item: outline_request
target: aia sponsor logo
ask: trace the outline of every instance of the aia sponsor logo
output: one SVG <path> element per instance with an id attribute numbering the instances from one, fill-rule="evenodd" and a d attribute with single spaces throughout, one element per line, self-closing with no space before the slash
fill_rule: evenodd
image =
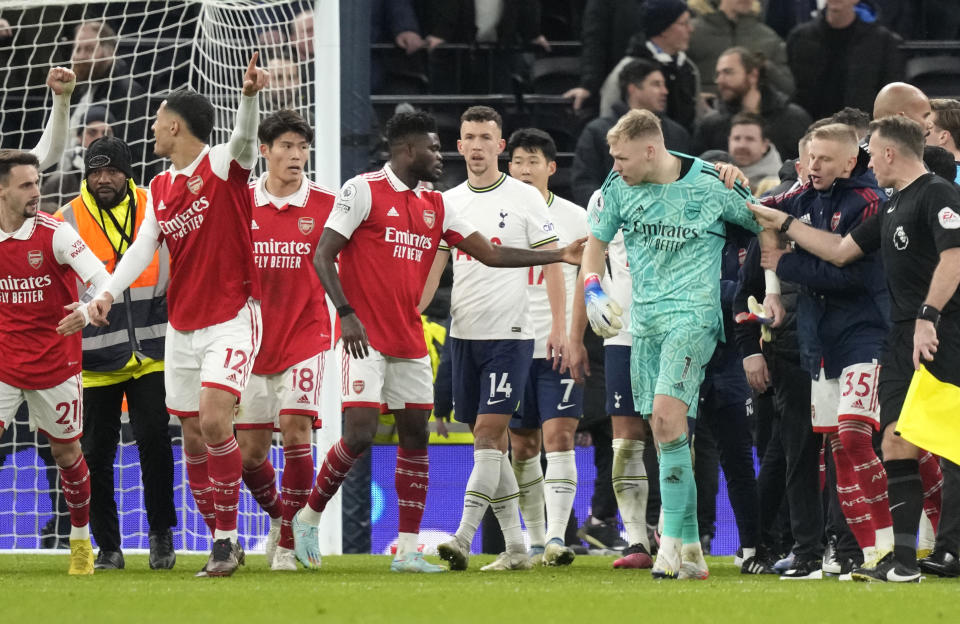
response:
<path id="1" fill-rule="evenodd" d="M 300 217 L 298 220 L 298 228 L 300 232 L 304 235 L 308 235 L 314 230 L 315 224 L 314 218 L 310 217 Z"/>
<path id="2" fill-rule="evenodd" d="M 365 387 L 365 382 L 362 380 L 356 380 L 352 382 L 352 388 L 355 393 L 358 394 L 362 393 Z"/>
<path id="3" fill-rule="evenodd" d="M 747 252 L 747 250 L 743 248 L 739 248 L 738 251 L 738 265 L 741 266 L 744 264 L 746 258 Z"/>
<path id="4" fill-rule="evenodd" d="M 27 258 L 28 262 L 33 269 L 39 269 L 43 262 L 43 254 L 41 250 L 30 250 L 27 254 Z"/>
<path id="5" fill-rule="evenodd" d="M 423 220 L 427 227 L 432 229 L 435 224 L 436 214 L 434 210 L 428 210 L 424 209 L 422 214 Z"/>
<path id="6" fill-rule="evenodd" d="M 832 231 L 835 231 L 839 224 L 841 217 L 841 213 L 838 211 L 832 215 L 830 226 Z"/>
<path id="7" fill-rule="evenodd" d="M 194 194 L 199 194 L 203 186 L 204 182 L 201 176 L 197 174 L 188 179 L 186 184 L 188 189 Z"/>

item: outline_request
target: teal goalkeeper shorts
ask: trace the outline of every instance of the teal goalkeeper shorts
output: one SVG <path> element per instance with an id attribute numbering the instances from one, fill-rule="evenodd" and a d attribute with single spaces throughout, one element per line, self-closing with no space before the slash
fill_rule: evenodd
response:
<path id="1" fill-rule="evenodd" d="M 634 336 L 631 357 L 631 381 L 635 407 L 646 419 L 652 414 L 654 395 L 659 394 L 670 396 L 682 401 L 688 405 L 687 418 L 696 418 L 700 387 L 704 377 L 706 367 L 712 357 L 717 344 L 718 330 L 714 324 L 694 316 L 687 316 L 678 320 L 668 332 L 649 336 Z"/>

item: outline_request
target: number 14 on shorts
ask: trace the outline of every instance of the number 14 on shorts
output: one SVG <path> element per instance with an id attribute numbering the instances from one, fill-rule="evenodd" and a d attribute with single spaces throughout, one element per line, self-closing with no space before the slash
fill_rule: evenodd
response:
<path id="1" fill-rule="evenodd" d="M 511 396 L 513 390 L 509 380 L 509 373 L 503 373 L 499 375 L 499 384 L 497 381 L 497 373 L 489 373 L 490 383 L 489 397 L 487 401 L 487 405 L 493 405 L 507 401 Z M 502 395 L 503 398 L 497 398 L 497 395 Z"/>

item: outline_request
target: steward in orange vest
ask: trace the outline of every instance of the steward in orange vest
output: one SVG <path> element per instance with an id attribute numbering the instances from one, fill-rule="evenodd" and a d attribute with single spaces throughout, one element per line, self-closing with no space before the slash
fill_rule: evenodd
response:
<path id="1" fill-rule="evenodd" d="M 83 331 L 83 403 L 84 431 L 81 446 L 91 474 L 91 530 L 100 548 L 94 567 L 98 569 L 118 569 L 124 567 L 114 488 L 114 464 L 121 427 L 120 417 L 125 397 L 138 450 L 149 530 L 150 568 L 172 568 L 175 561 L 171 528 L 177 524 L 173 495 L 173 459 L 165 401 L 163 365 L 165 332 L 167 323 L 166 293 L 169 277 L 169 256 L 165 245 L 156 252 L 149 266 L 112 306 L 106 327 L 87 326 Z M 150 206 L 148 193 L 133 182 L 130 150 L 122 140 L 108 135 L 89 144 L 84 159 L 84 176 L 78 196 L 53 215 L 70 223 L 110 273 L 131 245 Z"/>
<path id="2" fill-rule="evenodd" d="M 140 360 L 149 359 L 162 361 L 164 354 L 164 339 L 167 320 L 166 293 L 169 276 L 169 256 L 163 246 L 155 255 L 150 265 L 121 297 L 108 316 L 109 325 L 102 327 L 88 325 L 83 331 L 83 358 L 84 386 L 113 383 L 110 374 L 124 368 L 136 354 Z M 53 215 L 71 224 L 111 274 L 133 240 L 149 207 L 147 190 L 136 186 L 129 173 L 115 166 L 96 167 L 98 160 L 109 162 L 111 157 L 88 150 L 84 177 L 79 195 Z M 125 192 L 118 196 L 112 189 L 91 188 L 90 173 L 100 169 L 111 169 L 126 176 Z M 108 145 L 99 144 L 98 148 L 125 144 L 118 138 L 106 137 Z M 108 373 L 104 375 L 88 374 L 100 372 Z"/>

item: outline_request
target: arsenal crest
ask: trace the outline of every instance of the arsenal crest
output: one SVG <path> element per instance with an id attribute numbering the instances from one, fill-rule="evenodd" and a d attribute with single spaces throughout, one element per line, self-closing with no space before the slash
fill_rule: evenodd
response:
<path id="1" fill-rule="evenodd" d="M 298 228 L 300 232 L 304 235 L 308 235 L 313 231 L 314 227 L 314 219 L 311 217 L 300 217 L 298 220 Z"/>
<path id="2" fill-rule="evenodd" d="M 434 210 L 424 210 L 422 214 L 423 214 L 423 219 L 428 228 L 433 228 L 435 223 L 435 217 L 436 215 Z"/>
<path id="3" fill-rule="evenodd" d="M 835 231 L 839 224 L 841 217 L 841 212 L 837 211 L 832 215 L 831 222 L 831 231 Z"/>
<path id="4" fill-rule="evenodd" d="M 356 380 L 352 382 L 352 387 L 355 393 L 359 394 L 363 392 L 366 383 L 362 380 Z"/>
<path id="5" fill-rule="evenodd" d="M 199 193 L 203 186 L 203 179 L 199 174 L 195 175 L 188 179 L 187 184 L 187 188 L 194 194 L 199 194 Z"/>
<path id="6" fill-rule="evenodd" d="M 29 250 L 27 256 L 28 262 L 32 268 L 37 269 L 40 267 L 43 261 L 43 254 L 41 250 Z"/>

